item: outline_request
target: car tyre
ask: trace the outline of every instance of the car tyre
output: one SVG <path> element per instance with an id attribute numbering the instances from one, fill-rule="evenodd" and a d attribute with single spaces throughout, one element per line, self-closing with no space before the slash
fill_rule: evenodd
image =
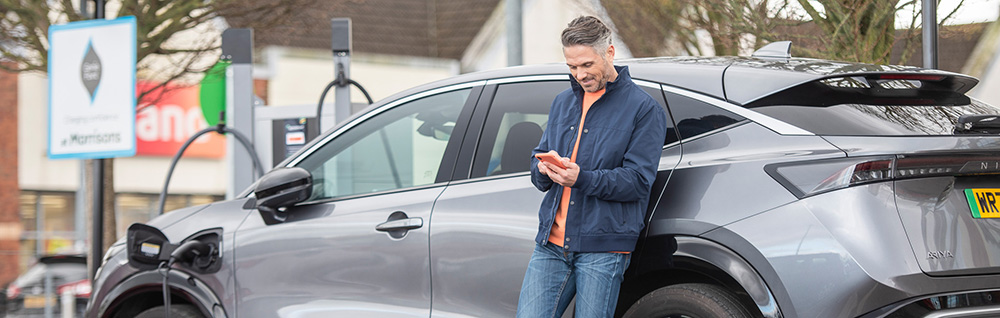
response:
<path id="1" fill-rule="evenodd" d="M 628 318 L 638 317 L 697 318 L 728 317 L 739 318 L 749 318 L 753 316 L 743 307 L 733 294 L 718 286 L 706 284 L 691 283 L 689 284 L 681 284 L 659 288 L 645 295 L 630 307 L 623 317 Z"/>
<path id="2" fill-rule="evenodd" d="M 201 312 L 193 305 L 181 304 L 171 305 L 170 312 L 170 316 L 173 318 L 204 318 Z M 144 311 L 138 314 L 135 318 L 160 318 L 166 316 L 163 314 L 165 307 L 163 306 L 157 306 Z"/>

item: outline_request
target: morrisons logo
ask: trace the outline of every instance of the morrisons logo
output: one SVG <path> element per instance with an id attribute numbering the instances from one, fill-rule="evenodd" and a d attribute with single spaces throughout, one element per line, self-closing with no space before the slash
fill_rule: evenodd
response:
<path id="1" fill-rule="evenodd" d="M 73 133 L 68 138 L 64 138 L 61 142 L 63 146 L 80 146 L 91 145 L 114 144 L 122 143 L 121 133 L 109 133 L 77 134 Z"/>

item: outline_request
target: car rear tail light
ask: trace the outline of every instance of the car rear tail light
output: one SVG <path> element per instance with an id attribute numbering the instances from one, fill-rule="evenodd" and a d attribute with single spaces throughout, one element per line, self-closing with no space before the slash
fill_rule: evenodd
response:
<path id="1" fill-rule="evenodd" d="M 888 80 L 910 80 L 933 81 L 940 81 L 946 78 L 942 75 L 916 74 L 881 74 L 877 76 L 877 79 Z"/>
<path id="2" fill-rule="evenodd" d="M 765 166 L 765 171 L 792 193 L 800 198 L 858 185 L 892 180 L 944 176 L 959 176 L 993 174 L 1000 174 L 1000 157 L 994 156 L 967 155 L 923 156 L 900 155 L 898 156 L 887 156 L 837 159 Z"/>
<path id="3" fill-rule="evenodd" d="M 880 99 L 876 98 L 871 101 L 872 104 L 879 105 L 909 105 L 918 106 L 929 105 L 933 105 L 937 104 L 937 101 L 933 99 L 906 99 L 902 98 L 890 99 Z"/>
<path id="4" fill-rule="evenodd" d="M 948 156 L 899 156 L 896 160 L 896 179 L 942 176 L 960 176 L 991 175 L 1000 174 L 1000 156 L 968 155 L 952 155 Z"/>
<path id="5" fill-rule="evenodd" d="M 9 299 L 13 299 L 17 297 L 21 294 L 21 290 L 19 287 L 12 284 L 8 286 L 6 293 L 7 293 L 7 298 Z"/>
<path id="6" fill-rule="evenodd" d="M 68 291 L 76 297 L 83 298 L 89 298 L 92 290 L 91 283 L 89 280 L 84 279 L 79 281 L 68 283 L 57 287 L 57 293 L 61 295 L 66 291 Z"/>
<path id="7" fill-rule="evenodd" d="M 799 198 L 844 188 L 855 185 L 882 181 L 890 179 L 892 175 L 892 165 L 894 157 L 876 157 L 874 158 L 849 158 L 817 161 L 805 163 L 779 164 L 766 166 L 765 170 L 780 183 Z"/>

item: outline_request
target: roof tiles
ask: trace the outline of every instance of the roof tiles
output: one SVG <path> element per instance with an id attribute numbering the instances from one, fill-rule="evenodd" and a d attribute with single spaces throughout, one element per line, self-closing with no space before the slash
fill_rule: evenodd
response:
<path id="1" fill-rule="evenodd" d="M 359 52 L 456 59 L 460 59 L 464 51 L 497 6 L 498 0 L 317 0 L 313 6 L 294 10 L 293 15 L 283 26 L 255 30 L 255 42 L 258 47 L 273 45 L 325 49 L 330 49 L 331 35 L 330 19 L 342 17 L 352 18 L 353 50 Z M 226 17 L 232 27 L 246 26 L 246 20 L 239 17 Z"/>

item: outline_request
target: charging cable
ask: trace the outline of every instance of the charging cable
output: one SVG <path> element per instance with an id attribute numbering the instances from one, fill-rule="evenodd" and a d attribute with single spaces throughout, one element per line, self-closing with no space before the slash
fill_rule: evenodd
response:
<path id="1" fill-rule="evenodd" d="M 161 216 L 164 213 L 165 201 L 168 188 L 172 175 L 177 163 L 184 152 L 196 139 L 204 134 L 212 132 L 216 132 L 223 135 L 228 133 L 233 135 L 243 146 L 248 151 L 253 162 L 254 167 L 257 174 L 255 179 L 264 175 L 263 167 L 252 144 L 247 137 L 238 131 L 227 127 L 225 123 L 225 113 L 223 110 L 220 114 L 220 119 L 218 123 L 215 127 L 209 127 L 202 130 L 193 135 L 185 142 L 172 159 L 165 181 L 164 185 L 159 197 L 158 211 Z"/>
<path id="2" fill-rule="evenodd" d="M 186 262 L 192 262 L 200 257 L 204 255 L 209 255 L 215 252 L 215 245 L 210 243 L 204 243 L 198 240 L 192 240 L 184 243 L 171 252 L 169 259 L 161 264 L 160 268 L 163 279 L 162 288 L 163 292 L 164 314 L 164 318 L 170 318 L 171 296 L 170 289 L 168 284 L 169 272 L 176 261 Z"/>
<path id="3" fill-rule="evenodd" d="M 317 109 L 316 120 L 317 118 L 317 126 L 321 127 L 322 116 L 321 112 L 326 95 L 333 86 L 343 87 L 349 85 L 353 85 L 361 91 L 366 98 L 369 105 L 373 104 L 373 99 L 362 85 L 352 79 L 347 78 L 342 63 L 338 63 L 338 69 L 337 78 L 330 82 L 324 89 L 320 97 Z"/>

